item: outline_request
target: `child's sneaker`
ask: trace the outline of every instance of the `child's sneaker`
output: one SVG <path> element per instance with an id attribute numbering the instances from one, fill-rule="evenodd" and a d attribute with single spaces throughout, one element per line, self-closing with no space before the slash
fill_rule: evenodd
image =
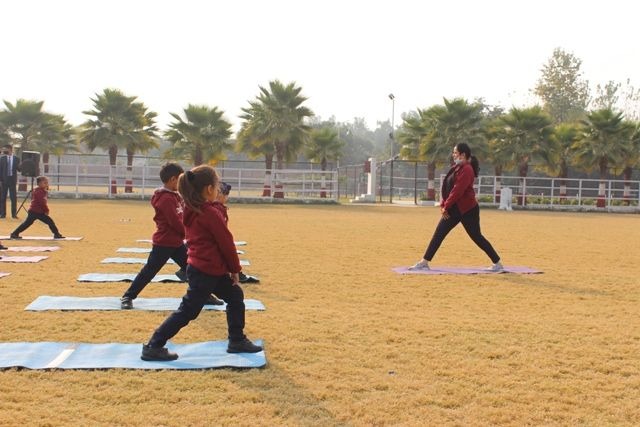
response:
<path id="1" fill-rule="evenodd" d="M 504 268 L 500 261 L 496 262 L 498 263 L 495 263 L 491 266 L 485 269 L 486 271 L 497 272 L 503 272 L 504 270 Z"/>
<path id="2" fill-rule="evenodd" d="M 414 265 L 408 268 L 410 270 L 430 270 L 428 263 L 429 262 L 423 259 L 422 260 L 418 262 Z"/>
<path id="3" fill-rule="evenodd" d="M 141 359 L 147 361 L 172 361 L 178 359 L 178 355 L 175 353 L 169 351 L 166 347 L 158 348 L 151 347 L 148 345 L 143 345 L 143 351 L 142 349 Z"/>
<path id="4" fill-rule="evenodd" d="M 120 299 L 121 305 L 121 309 L 126 310 L 134 309 L 133 308 L 132 300 L 130 297 L 124 296 Z"/>
<path id="5" fill-rule="evenodd" d="M 5 246 L 0 243 L 0 250 L 8 250 L 8 247 Z"/>
<path id="6" fill-rule="evenodd" d="M 17 234 L 12 233 L 10 236 L 10 239 L 22 239 L 22 237 Z"/>
<path id="7" fill-rule="evenodd" d="M 222 300 L 218 299 L 215 295 L 211 294 L 207 299 L 205 302 L 205 305 L 222 305 L 226 304 Z"/>
<path id="8" fill-rule="evenodd" d="M 262 351 L 263 347 L 253 344 L 249 339 L 245 338 L 240 341 L 229 341 L 227 351 L 229 353 L 256 353 Z"/>
<path id="9" fill-rule="evenodd" d="M 52 237 L 55 239 L 65 239 L 65 236 L 64 236 L 60 234 L 57 234 Z"/>

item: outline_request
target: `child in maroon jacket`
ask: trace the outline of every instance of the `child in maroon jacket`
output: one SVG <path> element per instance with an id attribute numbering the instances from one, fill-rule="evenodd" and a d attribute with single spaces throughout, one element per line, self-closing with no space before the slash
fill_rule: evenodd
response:
<path id="1" fill-rule="evenodd" d="M 54 221 L 49 215 L 49 210 L 47 202 L 48 188 L 48 178 L 44 176 L 38 176 L 36 179 L 37 187 L 32 191 L 31 198 L 31 202 L 26 220 L 11 233 L 10 238 L 13 239 L 21 239 L 20 233 L 24 231 L 32 225 L 37 219 L 48 225 L 53 235 L 54 239 L 64 239 L 64 236 L 61 235 Z"/>
<path id="2" fill-rule="evenodd" d="M 180 267 L 182 272 L 187 267 L 187 249 L 184 242 L 185 234 L 182 218 L 184 205 L 181 197 L 177 190 L 178 177 L 183 173 L 182 167 L 175 163 L 167 163 L 160 169 L 160 176 L 163 186 L 155 190 L 150 203 L 154 207 L 155 213 L 153 220 L 156 224 L 156 230 L 152 237 L 153 245 L 146 264 L 136 276 L 121 298 L 121 309 L 133 309 L 133 301 L 162 268 L 171 257 Z M 223 305 L 224 303 L 211 295 L 206 304 Z"/>
<path id="3" fill-rule="evenodd" d="M 262 351 L 262 347 L 254 344 L 244 335 L 245 317 L 244 295 L 239 283 L 239 273 L 241 269 L 233 237 L 227 226 L 225 207 L 217 200 L 220 182 L 214 169 L 206 165 L 201 165 L 181 175 L 178 184 L 178 189 L 183 198 L 185 207 L 183 218 L 188 246 L 188 261 L 187 272 L 189 286 L 178 309 L 171 314 L 156 330 L 147 344 L 143 345 L 141 360 L 168 361 L 177 359 L 178 355 L 164 347 L 167 341 L 177 334 L 180 330 L 199 315 L 209 295 L 213 292 L 227 303 L 226 312 L 228 331 L 228 341 L 227 353 L 254 353 Z"/>

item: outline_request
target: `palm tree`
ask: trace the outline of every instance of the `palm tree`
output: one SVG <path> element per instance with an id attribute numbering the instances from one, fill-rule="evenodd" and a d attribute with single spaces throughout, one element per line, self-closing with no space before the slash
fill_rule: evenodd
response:
<path id="1" fill-rule="evenodd" d="M 140 146 L 145 147 L 145 139 L 155 135 L 155 113 L 150 113 L 142 103 L 136 102 L 136 96 L 126 96 L 118 89 L 104 89 L 103 94 L 96 94 L 96 97 L 91 99 L 94 105 L 94 109 L 82 113 L 92 117 L 82 125 L 81 139 L 91 151 L 100 148 L 108 150 L 111 172 L 110 194 L 117 194 L 116 168 L 117 154 L 120 149 L 136 149 Z M 128 172 L 131 166 L 128 164 Z"/>
<path id="2" fill-rule="evenodd" d="M 189 104 L 183 111 L 185 120 L 175 113 L 170 114 L 175 120 L 169 125 L 169 129 L 165 133 L 165 137 L 172 143 L 172 147 L 165 153 L 166 157 L 182 158 L 187 159 L 195 166 L 205 163 L 215 164 L 217 161 L 225 159 L 225 151 L 230 150 L 232 146 L 229 139 L 232 134 L 230 130 L 232 124 L 223 118 L 224 112 L 215 106 L 211 108 L 205 105 L 197 105 Z"/>
<path id="3" fill-rule="evenodd" d="M 623 173 L 624 180 L 625 180 L 623 196 L 625 200 L 625 204 L 629 205 L 629 200 L 631 196 L 631 186 L 630 182 L 632 177 L 633 168 L 638 166 L 640 162 L 640 122 L 628 122 L 626 126 L 628 127 L 629 131 L 628 146 L 626 150 L 627 154 L 625 158 Z"/>
<path id="4" fill-rule="evenodd" d="M 132 107 L 138 111 L 133 115 L 136 119 L 136 124 L 134 132 L 134 136 L 126 146 L 127 162 L 127 169 L 125 183 L 125 193 L 133 193 L 133 160 L 135 153 L 139 152 L 144 153 L 148 152 L 151 148 L 157 148 L 159 144 L 157 134 L 158 129 L 155 125 L 155 120 L 157 113 L 147 110 L 143 103 L 134 103 Z"/>
<path id="5" fill-rule="evenodd" d="M 270 81 L 268 88 L 260 86 L 260 92 L 254 103 L 250 103 L 249 110 L 253 109 L 255 114 L 252 125 L 256 135 L 260 135 L 265 143 L 273 144 L 275 152 L 277 170 L 283 170 L 285 161 L 293 160 L 309 136 L 310 128 L 304 121 L 313 115 L 313 111 L 301 105 L 308 99 L 301 95 L 302 87 L 296 87 L 295 81 L 285 85 L 278 80 Z M 277 191 L 273 197 L 284 197 L 283 191 Z M 276 172 L 276 188 L 283 187 L 278 182 L 278 175 Z M 259 109 L 254 107 L 259 104 Z"/>
<path id="6" fill-rule="evenodd" d="M 492 146 L 501 158 L 508 158 L 511 164 L 516 165 L 521 178 L 519 204 L 524 205 L 526 201 L 525 179 L 528 173 L 529 164 L 533 160 L 541 159 L 545 164 L 549 164 L 554 145 L 551 139 L 552 129 L 550 116 L 538 106 L 521 109 L 515 107 L 511 109 L 509 113 L 500 117 L 502 124 L 502 139 Z"/>
<path id="7" fill-rule="evenodd" d="M 587 113 L 587 118 L 581 121 L 581 130 L 577 141 L 573 144 L 575 164 L 583 167 L 588 170 L 598 167 L 600 180 L 598 194 L 597 207 L 605 207 L 605 191 L 608 168 L 623 164 L 627 150 L 625 139 L 630 135 L 631 129 L 629 123 L 623 121 L 623 112 L 616 112 L 611 109 L 601 109 Z"/>
<path id="8" fill-rule="evenodd" d="M 310 160 L 314 160 L 320 162 L 321 170 L 326 172 L 327 160 L 339 160 L 344 143 L 339 139 L 337 130 L 326 127 L 312 130 L 307 149 L 307 156 Z M 320 194 L 321 198 L 326 198 L 325 185 L 325 173 L 322 174 L 321 192 Z"/>
<path id="9" fill-rule="evenodd" d="M 46 121 L 46 114 L 42 109 L 44 101 L 31 101 L 22 99 L 18 99 L 15 104 L 5 101 L 4 102 L 6 109 L 0 113 L 0 120 L 3 124 L 14 145 L 19 146 L 22 151 L 27 151 L 32 150 L 37 142 L 42 127 Z"/>
<path id="10" fill-rule="evenodd" d="M 566 178 L 568 177 L 569 166 L 573 155 L 573 145 L 577 140 L 579 129 L 578 125 L 571 123 L 560 123 L 554 127 L 552 137 L 555 142 L 556 149 L 553 156 L 552 164 L 557 166 L 550 168 L 557 170 L 558 178 L 561 178 L 559 195 L 561 203 L 566 198 L 567 192 Z"/>
<path id="11" fill-rule="evenodd" d="M 76 130 L 73 126 L 66 121 L 62 115 L 46 114 L 45 122 L 41 129 L 40 135 L 39 148 L 42 154 L 42 159 L 45 174 L 49 173 L 49 158 L 51 154 L 58 156 L 68 152 L 73 152 L 78 150 Z"/>
<path id="12" fill-rule="evenodd" d="M 401 155 L 408 156 L 413 156 L 417 159 L 427 160 L 427 173 L 428 177 L 427 200 L 435 200 L 435 171 L 438 165 L 447 164 L 453 147 L 460 142 L 465 142 L 477 147 L 481 146 L 483 139 L 481 131 L 483 105 L 478 102 L 471 104 L 464 99 L 458 98 L 451 100 L 444 98 L 444 105 L 435 105 L 426 110 L 418 110 L 418 116 L 406 117 L 399 138 L 402 145 Z"/>
<path id="13" fill-rule="evenodd" d="M 500 146 L 504 144 L 505 132 L 499 115 L 491 119 L 487 119 L 484 123 L 482 129 L 485 139 L 486 144 L 482 144 L 484 148 L 483 152 L 485 159 L 493 165 L 495 178 L 494 195 L 495 202 L 500 203 L 502 175 L 505 168 L 510 165 L 510 159 L 504 151 L 500 150 Z"/>
<path id="14" fill-rule="evenodd" d="M 246 153 L 248 157 L 253 159 L 264 156 L 265 160 L 265 181 L 263 187 L 263 197 L 271 197 L 271 174 L 275 152 L 275 147 L 273 143 L 265 133 L 265 128 L 262 124 L 264 120 L 264 109 L 260 103 L 254 101 L 249 103 L 251 107 L 242 108 L 243 114 L 239 117 L 244 120 L 237 135 L 237 142 L 236 151 Z"/>

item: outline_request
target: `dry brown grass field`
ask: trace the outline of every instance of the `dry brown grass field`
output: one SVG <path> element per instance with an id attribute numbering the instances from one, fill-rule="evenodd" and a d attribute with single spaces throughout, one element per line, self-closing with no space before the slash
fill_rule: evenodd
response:
<path id="1" fill-rule="evenodd" d="M 538 275 L 427 276 L 394 274 L 390 268 L 418 261 L 439 217 L 438 209 L 389 206 L 350 206 L 231 205 L 230 226 L 236 239 L 249 241 L 244 257 L 253 264 L 245 270 L 262 278 L 260 284 L 244 286 L 246 297 L 263 301 L 266 312 L 247 311 L 247 336 L 265 339 L 268 364 L 265 369 L 181 371 L 104 370 L 42 370 L 10 369 L 0 371 L 0 425 L 119 425 L 123 426 L 288 425 L 516 425 L 640 425 L 640 215 L 481 211 L 482 228 L 508 265 L 524 265 L 545 271 Z M 99 264 L 122 246 L 142 246 L 134 240 L 149 237 L 153 230 L 151 206 L 145 201 L 84 201 L 51 199 L 51 213 L 65 236 L 85 236 L 81 242 L 59 242 L 62 249 L 38 264 L 0 264 L 0 270 L 12 274 L 0 280 L 0 342 L 42 341 L 144 343 L 168 312 L 27 312 L 23 309 L 39 295 L 121 296 L 127 283 L 90 284 L 76 282 L 77 275 L 90 272 L 136 272 L 141 266 Z M 490 262 L 459 228 L 450 234 L 434 260 L 433 265 L 480 266 Z M 181 343 L 225 339 L 226 325 L 223 313 L 205 312 L 172 340 Z M 182 296 L 183 284 L 151 284 L 142 292 L 143 297 Z M 47 227 L 38 222 L 22 235 L 49 235 Z M 19 220 L 0 220 L 1 234 L 9 234 Z M 35 242 L 4 242 L 11 245 L 31 245 Z"/>

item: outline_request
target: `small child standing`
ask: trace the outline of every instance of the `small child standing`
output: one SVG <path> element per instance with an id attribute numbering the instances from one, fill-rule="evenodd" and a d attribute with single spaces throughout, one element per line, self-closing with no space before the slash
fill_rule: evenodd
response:
<path id="1" fill-rule="evenodd" d="M 49 184 L 47 176 L 37 176 L 36 181 L 37 187 L 32 191 L 31 198 L 31 203 L 29 208 L 27 217 L 24 222 L 13 231 L 10 236 L 11 239 L 21 239 L 20 233 L 24 231 L 32 225 L 37 219 L 48 225 L 50 230 L 53 234 L 54 239 L 64 239 L 64 236 L 61 235 L 54 221 L 49 215 L 49 210 L 47 200 Z"/>
<path id="2" fill-rule="evenodd" d="M 183 172 L 182 167 L 175 163 L 167 163 L 160 169 L 160 178 L 164 186 L 156 189 L 151 199 L 151 204 L 156 212 L 153 219 L 156 224 L 156 230 L 152 237 L 152 249 L 145 265 L 136 276 L 121 298 L 121 309 L 133 309 L 133 301 L 162 268 L 171 257 L 182 270 L 186 269 L 187 263 L 187 249 L 184 242 L 185 234 L 182 220 L 184 205 L 181 197 L 177 190 L 178 178 Z M 208 301 L 212 304 L 220 305 L 224 303 L 216 299 L 216 301 Z"/>
<path id="3" fill-rule="evenodd" d="M 244 335 L 245 317 L 244 295 L 238 281 L 238 274 L 241 269 L 232 234 L 227 227 L 224 206 L 217 201 L 220 182 L 214 169 L 206 165 L 201 165 L 181 175 L 178 182 L 178 189 L 184 200 L 185 208 L 183 219 L 188 247 L 188 260 L 187 273 L 189 285 L 180 305 L 155 331 L 147 344 L 143 345 L 141 359 L 149 361 L 170 361 L 178 358 L 177 354 L 169 351 L 165 346 L 166 342 L 173 337 L 192 320 L 197 318 L 210 294 L 214 293 L 227 303 L 226 312 L 228 332 L 228 341 L 227 353 L 254 353 L 262 351 L 262 347 L 254 344 Z"/>

